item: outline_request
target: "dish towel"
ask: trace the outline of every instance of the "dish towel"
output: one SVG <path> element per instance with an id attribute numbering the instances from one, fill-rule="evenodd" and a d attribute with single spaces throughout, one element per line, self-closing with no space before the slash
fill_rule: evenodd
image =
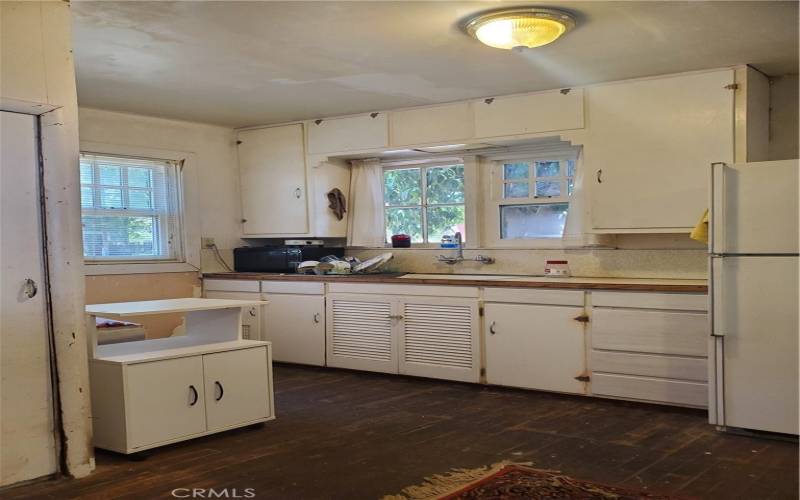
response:
<path id="1" fill-rule="evenodd" d="M 708 235 L 709 227 L 709 212 L 707 208 L 700 220 L 690 234 L 690 238 L 704 243 L 708 243 L 709 233 Z"/>
<path id="2" fill-rule="evenodd" d="M 327 193 L 327 198 L 329 202 L 329 207 L 333 212 L 337 220 L 342 220 L 346 211 L 346 201 L 343 193 L 337 187 Z"/>

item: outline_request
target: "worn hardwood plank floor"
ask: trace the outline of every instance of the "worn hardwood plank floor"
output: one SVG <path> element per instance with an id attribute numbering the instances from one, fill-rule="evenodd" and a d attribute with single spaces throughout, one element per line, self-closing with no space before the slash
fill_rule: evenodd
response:
<path id="1" fill-rule="evenodd" d="M 242 495 L 251 487 L 260 499 L 375 499 L 421 481 L 425 476 L 458 468 L 473 468 L 502 460 L 531 461 L 539 468 L 558 469 L 573 477 L 656 492 L 711 499 L 798 499 L 798 444 L 717 433 L 706 421 L 705 413 L 700 411 L 367 373 L 279 365 L 274 368 L 278 419 L 261 427 L 242 429 L 158 449 L 144 462 L 134 462 L 118 455 L 97 450 L 97 471 L 88 478 L 47 480 L 1 492 L 2 498 L 118 498 L 129 499 L 172 498 L 171 491 L 177 488 L 230 488 Z"/>

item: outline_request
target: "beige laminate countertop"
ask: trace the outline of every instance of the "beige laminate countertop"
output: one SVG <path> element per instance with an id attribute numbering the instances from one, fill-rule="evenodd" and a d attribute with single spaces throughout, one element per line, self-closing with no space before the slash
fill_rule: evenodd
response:
<path id="1" fill-rule="evenodd" d="M 229 272 L 231 273 L 207 273 L 202 276 L 206 279 L 261 280 L 282 281 L 317 281 L 328 282 L 406 284 L 445 285 L 495 287 L 610 290 L 681 292 L 708 293 L 708 280 L 662 279 L 608 278 L 574 277 L 562 278 L 527 276 L 512 276 L 446 275 L 420 274 L 418 277 L 407 273 L 396 273 L 361 275 L 327 275 L 323 276 L 291 274 Z"/>

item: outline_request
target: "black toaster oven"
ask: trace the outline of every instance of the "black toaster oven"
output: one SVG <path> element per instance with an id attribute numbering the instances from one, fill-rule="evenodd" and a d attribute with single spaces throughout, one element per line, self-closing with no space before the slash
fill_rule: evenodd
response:
<path id="1" fill-rule="evenodd" d="M 277 246 L 242 247 L 234 249 L 234 270 L 238 272 L 263 272 L 286 273 L 295 273 L 299 264 L 304 261 L 313 260 L 317 261 L 326 256 L 331 255 L 344 258 L 344 247 L 326 247 L 315 245 L 296 246 L 282 245 Z"/>

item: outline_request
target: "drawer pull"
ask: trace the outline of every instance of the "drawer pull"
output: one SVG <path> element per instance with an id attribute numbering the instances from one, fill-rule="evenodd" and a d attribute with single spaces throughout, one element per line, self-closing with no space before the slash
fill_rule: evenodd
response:
<path id="1" fill-rule="evenodd" d="M 215 386 L 218 387 L 219 391 L 219 396 L 214 398 L 216 401 L 220 401 L 223 398 L 224 394 L 224 389 L 222 385 L 219 381 L 215 381 Z"/>
<path id="2" fill-rule="evenodd" d="M 193 406 L 197 404 L 199 397 L 199 395 L 196 389 L 193 385 L 189 385 L 189 390 L 191 391 L 192 397 L 191 402 L 190 400 L 189 406 Z"/>

